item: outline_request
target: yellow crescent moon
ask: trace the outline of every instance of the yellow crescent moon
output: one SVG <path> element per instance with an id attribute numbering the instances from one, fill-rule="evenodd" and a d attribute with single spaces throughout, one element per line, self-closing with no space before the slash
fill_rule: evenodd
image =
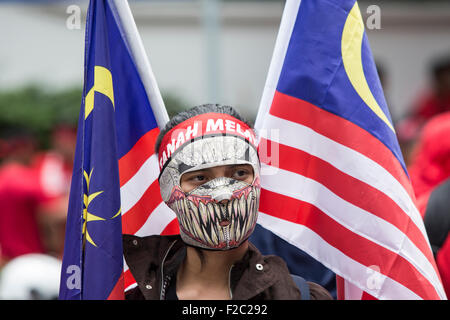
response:
<path id="1" fill-rule="evenodd" d="M 357 3 L 356 1 L 348 16 L 345 23 L 342 36 L 341 49 L 344 67 L 347 75 L 352 85 L 358 94 L 366 104 L 380 119 L 386 123 L 391 130 L 395 133 L 395 130 L 387 117 L 384 113 L 371 92 L 364 74 L 363 68 L 361 51 L 364 32 L 364 26 L 361 14 Z"/>
<path id="2" fill-rule="evenodd" d="M 108 97 L 112 103 L 114 108 L 114 98 L 112 78 L 111 72 L 107 69 L 101 66 L 95 66 L 94 71 L 94 84 L 87 94 L 85 98 L 85 120 L 89 116 L 92 111 L 94 107 L 94 93 L 97 92 L 101 93 Z"/>

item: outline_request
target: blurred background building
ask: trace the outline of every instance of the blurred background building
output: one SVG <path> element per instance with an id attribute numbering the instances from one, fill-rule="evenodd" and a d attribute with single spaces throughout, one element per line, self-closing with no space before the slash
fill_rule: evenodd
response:
<path id="1" fill-rule="evenodd" d="M 0 212 L 0 266 L 19 256 L 30 253 L 42 253 L 60 257 L 62 253 L 62 244 L 75 136 L 83 82 L 85 21 L 88 1 L 35 0 L 11 1 L 0 0 L 0 139 L 0 202 L 8 203 L 14 219 Z M 211 102 L 232 105 L 251 122 L 255 119 L 268 71 L 285 1 L 277 0 L 230 1 L 220 0 L 128 0 L 154 73 L 170 115 L 195 105 Z M 359 1 L 367 33 L 407 164 L 413 161 L 413 148 L 420 135 L 420 130 L 425 122 L 436 114 L 450 110 L 450 2 L 423 0 Z M 450 166 L 442 164 L 446 171 L 433 181 L 433 186 L 450 175 Z M 374 27 L 371 23 L 378 9 L 379 25 Z M 40 236 L 40 244 L 30 245 L 31 240 Z M 10 182 L 17 179 L 26 184 Z"/>
<path id="2" fill-rule="evenodd" d="M 213 100 L 235 106 L 251 120 L 256 116 L 285 1 L 243 1 L 189 0 L 170 1 L 130 0 L 130 4 L 156 78 L 163 93 L 176 97 L 187 107 Z M 58 90 L 81 86 L 83 73 L 84 35 L 87 1 L 30 1 L 0 1 L 0 32 L 4 44 L 0 53 L 0 89 L 5 90 L 36 84 L 48 90 Z M 380 29 L 366 28 L 374 56 L 381 65 L 392 115 L 396 119 L 402 117 L 414 103 L 419 93 L 427 89 L 430 83 L 430 68 L 435 59 L 450 53 L 450 3 L 446 1 L 390 1 L 359 1 L 361 10 L 366 22 L 372 11 L 367 12 L 368 6 L 377 5 L 380 9 Z M 65 11 L 72 5 L 78 5 L 81 11 L 81 27 L 70 29 L 65 25 L 71 14 Z M 214 14 L 216 14 L 218 26 L 214 28 Z"/>

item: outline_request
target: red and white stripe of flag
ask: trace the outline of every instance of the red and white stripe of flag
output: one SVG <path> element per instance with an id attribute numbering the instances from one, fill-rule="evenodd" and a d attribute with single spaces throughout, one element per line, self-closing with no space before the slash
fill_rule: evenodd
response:
<path id="1" fill-rule="evenodd" d="M 157 234 L 171 234 L 177 231 L 178 224 L 175 219 L 176 215 L 162 200 L 160 193 L 158 179 L 159 170 L 157 156 L 154 152 L 154 146 L 159 129 L 155 128 L 142 137 L 128 153 L 119 160 L 120 184 L 123 234 L 132 234 L 138 236 L 145 236 Z M 126 291 L 137 285 L 136 284 L 125 262 L 124 264 L 124 279 L 125 283 L 124 287 Z"/>

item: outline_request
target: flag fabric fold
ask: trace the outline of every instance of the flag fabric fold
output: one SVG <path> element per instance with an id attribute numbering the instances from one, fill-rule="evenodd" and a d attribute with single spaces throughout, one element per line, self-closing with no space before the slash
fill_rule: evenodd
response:
<path id="1" fill-rule="evenodd" d="M 349 298 L 408 299 L 446 299 L 422 220 L 415 203 L 415 199 L 374 62 L 358 5 L 355 0 L 333 1 L 287 0 L 255 126 L 260 136 L 259 146 L 263 172 L 259 222 L 262 227 L 296 247 L 306 252 L 345 280 L 346 284 L 338 283 L 338 288 L 354 288 L 359 294 L 337 296 Z"/>
<path id="2" fill-rule="evenodd" d="M 77 136 L 77 142 L 68 212 L 64 253 L 60 287 L 60 299 L 123 299 L 126 286 L 132 285 L 134 280 L 129 273 L 123 259 L 122 233 L 140 234 L 158 234 L 162 232 L 177 232 L 172 222 L 175 216 L 170 210 L 162 205 L 157 178 L 158 170 L 154 147 L 159 130 L 155 112 L 163 120 L 168 118 L 163 104 L 154 105 L 153 101 L 162 101 L 153 78 L 147 79 L 152 74 L 148 64 L 141 65 L 144 58 L 141 52 L 136 53 L 136 42 L 142 47 L 139 36 L 129 32 L 131 26 L 124 24 L 123 14 L 124 2 L 118 7 L 114 0 L 90 0 L 86 28 L 84 84 Z M 130 12 L 126 24 L 130 23 Z M 147 78 L 143 79 L 143 72 Z"/>

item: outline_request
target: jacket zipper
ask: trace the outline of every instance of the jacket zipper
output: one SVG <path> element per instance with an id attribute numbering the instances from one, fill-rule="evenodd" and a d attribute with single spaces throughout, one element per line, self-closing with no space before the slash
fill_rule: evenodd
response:
<path id="1" fill-rule="evenodd" d="M 170 280 L 170 276 L 166 276 L 168 277 L 164 278 L 164 264 L 169 252 L 176 242 L 176 239 L 170 246 L 166 252 L 163 258 L 161 266 L 161 283 L 160 300 L 164 300 L 165 298 L 165 293 L 166 287 Z"/>
<path id="2" fill-rule="evenodd" d="M 230 247 L 230 241 L 229 230 L 229 226 L 226 226 L 224 229 L 224 234 L 226 242 L 227 248 L 228 250 Z"/>
<path id="3" fill-rule="evenodd" d="M 172 277 L 168 276 L 164 277 L 164 264 L 168 254 L 175 243 L 177 241 L 174 241 L 166 252 L 162 261 L 161 274 L 161 283 L 160 300 L 164 300 L 165 298 L 166 288 L 168 284 Z M 231 288 L 231 272 L 234 266 L 233 264 L 230 268 L 228 275 L 228 286 L 230 297 L 232 300 L 233 296 Z M 227 245 L 229 244 L 228 233 L 226 231 Z"/>
<path id="4" fill-rule="evenodd" d="M 227 249 L 230 249 L 230 240 L 229 229 L 231 224 L 230 224 L 223 228 L 226 243 Z M 226 211 L 225 218 L 229 220 L 229 216 L 228 205 L 226 205 L 225 208 Z"/>
<path id="5" fill-rule="evenodd" d="M 232 269 L 234 266 L 233 264 L 230 268 L 228 276 L 228 285 L 230 297 L 230 300 L 234 299 L 233 298 L 233 296 L 231 288 L 231 273 Z"/>

